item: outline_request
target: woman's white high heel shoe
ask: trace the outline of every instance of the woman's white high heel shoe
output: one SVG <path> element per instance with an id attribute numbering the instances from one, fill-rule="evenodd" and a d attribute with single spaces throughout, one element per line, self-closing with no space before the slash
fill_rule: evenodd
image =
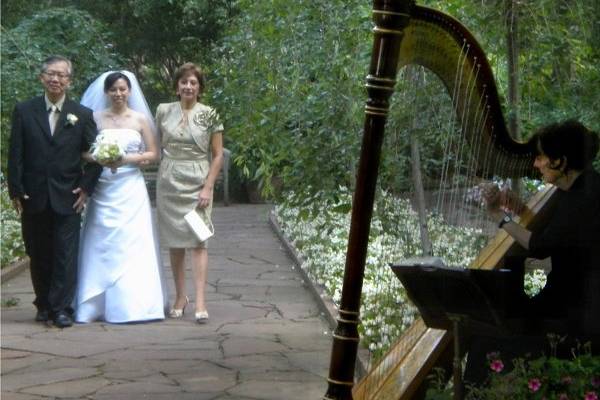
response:
<path id="1" fill-rule="evenodd" d="M 178 309 L 172 308 L 169 312 L 169 317 L 172 318 L 181 318 L 184 314 L 186 306 L 189 304 L 189 299 L 186 295 L 185 299 L 186 301 L 183 307 L 184 308 Z"/>
<path id="2" fill-rule="evenodd" d="M 208 321 L 209 317 L 209 315 L 207 311 L 205 309 L 204 311 L 200 311 L 195 313 L 195 318 L 197 323 L 204 323 Z"/>

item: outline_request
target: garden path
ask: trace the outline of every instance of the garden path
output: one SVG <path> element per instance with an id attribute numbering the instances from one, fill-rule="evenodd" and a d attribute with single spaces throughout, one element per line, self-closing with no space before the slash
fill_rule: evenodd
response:
<path id="1" fill-rule="evenodd" d="M 16 306 L 2 308 L 1 398 L 7 400 L 72 399 L 225 400 L 264 399 L 285 400 L 321 398 L 326 391 L 326 379 L 331 343 L 329 328 L 301 275 L 269 226 L 268 217 L 270 205 L 236 205 L 214 208 L 216 235 L 210 242 L 209 255 L 210 259 L 207 304 L 211 317 L 206 325 L 195 325 L 191 311 L 180 320 L 168 319 L 161 322 L 116 325 L 98 322 L 61 330 L 34 322 L 33 294 L 27 270 L 1 285 L 3 306 L 8 299 L 19 299 Z M 164 265 L 169 293 L 174 290 L 169 265 Z M 169 263 L 165 253 L 164 262 Z"/>

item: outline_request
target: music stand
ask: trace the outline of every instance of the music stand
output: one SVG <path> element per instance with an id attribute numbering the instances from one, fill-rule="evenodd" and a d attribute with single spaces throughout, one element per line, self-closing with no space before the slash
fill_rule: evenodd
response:
<path id="1" fill-rule="evenodd" d="M 519 287 L 519 276 L 509 270 L 479 270 L 444 266 L 440 259 L 429 257 L 405 260 L 391 265 L 392 270 L 401 281 L 410 299 L 419 310 L 426 325 L 431 328 L 453 331 L 454 341 L 454 353 L 453 369 L 455 398 L 462 399 L 462 373 L 460 353 L 459 328 L 468 326 L 470 333 L 501 334 L 508 332 L 507 319 L 516 306 L 515 288 Z"/>

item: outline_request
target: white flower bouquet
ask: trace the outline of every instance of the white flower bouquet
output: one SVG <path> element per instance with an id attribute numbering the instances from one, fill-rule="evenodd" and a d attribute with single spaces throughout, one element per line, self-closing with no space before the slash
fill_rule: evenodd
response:
<path id="1" fill-rule="evenodd" d="M 105 135 L 99 134 L 91 148 L 91 153 L 93 158 L 100 163 L 105 164 L 110 164 L 119 161 L 125 154 L 124 150 L 118 144 L 117 140 L 106 137 Z"/>

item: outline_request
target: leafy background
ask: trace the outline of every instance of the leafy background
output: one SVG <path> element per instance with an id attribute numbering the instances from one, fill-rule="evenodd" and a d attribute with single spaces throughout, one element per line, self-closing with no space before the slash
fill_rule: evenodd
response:
<path id="1" fill-rule="evenodd" d="M 364 118 L 365 91 L 363 87 L 369 64 L 372 39 L 371 1 L 362 0 L 105 0 L 46 0 L 42 2 L 1 2 L 1 167 L 4 175 L 11 114 L 15 103 L 42 93 L 38 77 L 40 63 L 48 54 L 59 53 L 73 60 L 75 73 L 71 95 L 77 100 L 89 82 L 108 69 L 128 69 L 137 74 L 151 108 L 174 99 L 171 78 L 176 67 L 186 61 L 198 62 L 208 74 L 208 87 L 203 101 L 216 107 L 225 123 L 225 145 L 231 150 L 234 161 L 232 192 L 237 201 L 248 200 L 250 190 L 258 188 L 263 198 L 276 203 L 278 215 L 298 248 L 305 252 L 309 274 L 327 288 L 334 299 L 339 296 L 351 198 Z M 597 0 L 425 0 L 417 2 L 449 13 L 466 25 L 480 42 L 494 70 L 505 114 L 515 115 L 524 137 L 543 124 L 567 118 L 578 118 L 597 132 L 600 127 L 600 4 Z M 414 213 L 394 196 L 410 185 L 410 138 L 404 127 L 417 109 L 422 116 L 416 131 L 422 148 L 421 166 L 426 184 L 435 180 L 439 169 L 439 128 L 450 113 L 449 97 L 435 78 L 428 75 L 422 90 L 428 100 L 423 103 L 409 102 L 403 97 L 409 86 L 400 80 L 392 104 L 379 177 L 378 204 L 373 225 L 365 288 L 367 293 L 381 281 L 397 282 L 380 266 L 401 255 L 394 238 L 406 239 L 403 251 L 410 255 L 419 253 L 418 242 L 407 240 L 416 233 Z M 405 303 L 394 312 L 371 306 L 381 300 L 363 303 L 363 344 L 378 354 L 412 321 L 415 310 Z M 23 255 L 18 219 L 11 207 L 2 175 L 2 267 Z M 516 7 L 518 104 L 507 106 L 509 66 L 507 55 L 507 4 Z M 471 232 L 459 232 L 433 221 L 437 236 L 434 244 L 453 256 L 472 257 L 464 254 L 479 237 Z M 412 232 L 395 231 L 398 219 L 413 221 L 403 226 Z M 390 304 L 404 298 L 391 294 Z"/>
<path id="2" fill-rule="evenodd" d="M 253 182 L 260 184 L 266 196 L 277 195 L 282 187 L 299 193 L 298 202 L 308 194 L 326 192 L 333 197 L 338 185 L 352 185 L 362 126 L 365 95 L 363 85 L 368 66 L 371 43 L 371 2 L 363 0 L 332 1 L 166 0 L 157 1 L 129 0 L 50 0 L 35 3 L 2 2 L 2 166 L 4 171 L 10 115 L 15 102 L 40 93 L 37 72 L 40 61 L 49 53 L 61 53 L 73 59 L 76 67 L 72 94 L 76 99 L 90 80 L 109 68 L 127 68 L 137 73 L 153 109 L 159 102 L 173 101 L 171 77 L 175 68 L 185 61 L 198 62 L 208 73 L 209 83 L 205 101 L 217 107 L 226 123 L 226 145 L 234 154 L 238 186 Z M 579 118 L 597 131 L 600 124 L 599 64 L 600 6 L 595 0 L 513 0 L 518 10 L 519 122 L 526 135 L 539 125 L 569 117 Z M 445 11 L 462 21 L 480 41 L 492 64 L 502 98 L 507 94 L 506 0 L 474 1 L 470 0 L 428 1 L 418 3 Z M 393 146 L 399 162 L 384 163 L 382 175 L 396 176 L 408 159 L 408 146 Z M 435 142 L 435 121 L 425 121 L 422 131 L 423 142 Z M 432 102 L 446 102 L 447 95 L 435 85 L 430 89 Z M 391 125 L 409 110 L 398 102 Z M 429 154 L 425 162 L 435 166 L 435 155 Z M 409 143 L 400 134 L 395 141 Z M 402 184 L 386 179 L 389 186 Z"/>

